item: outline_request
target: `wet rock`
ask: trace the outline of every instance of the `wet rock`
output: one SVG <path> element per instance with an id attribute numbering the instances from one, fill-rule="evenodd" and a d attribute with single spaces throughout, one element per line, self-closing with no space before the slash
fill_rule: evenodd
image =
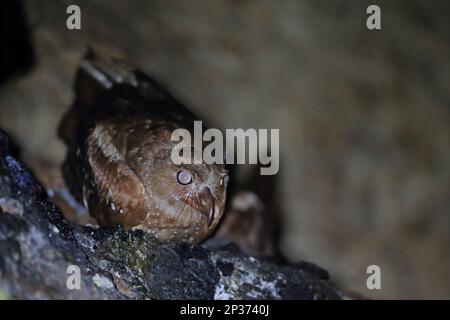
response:
<path id="1" fill-rule="evenodd" d="M 21 204 L 17 200 L 10 198 L 0 198 L 0 212 L 19 215 L 20 217 L 23 213 L 23 208 Z"/>
<path id="2" fill-rule="evenodd" d="M 161 244 L 143 231 L 127 232 L 119 227 L 95 229 L 73 225 L 64 220 L 58 208 L 48 200 L 44 190 L 24 165 L 8 153 L 8 137 L 0 130 L 0 202 L 2 214 L 0 214 L 0 291 L 5 297 L 21 299 L 338 299 L 343 297 L 342 293 L 333 287 L 323 275 L 323 270 L 301 264 L 283 265 L 249 256 L 239 251 L 236 246 L 228 246 L 213 250 L 200 246 L 193 247 L 187 244 Z M 76 270 L 80 270 L 79 285 L 70 285 L 76 283 Z"/>

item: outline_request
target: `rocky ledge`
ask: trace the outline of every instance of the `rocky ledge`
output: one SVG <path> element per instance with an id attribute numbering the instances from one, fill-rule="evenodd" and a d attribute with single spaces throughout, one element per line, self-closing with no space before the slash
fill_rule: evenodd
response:
<path id="1" fill-rule="evenodd" d="M 97 229 L 74 225 L 65 220 L 57 207 L 47 199 L 46 192 L 26 167 L 11 154 L 7 135 L 0 130 L 0 297 L 14 299 L 341 299 L 344 295 L 329 282 L 327 272 L 309 263 L 288 264 L 248 256 L 231 245 L 212 250 L 201 246 L 192 246 L 185 244 L 162 244 L 143 232 L 128 232 L 118 227 Z"/>

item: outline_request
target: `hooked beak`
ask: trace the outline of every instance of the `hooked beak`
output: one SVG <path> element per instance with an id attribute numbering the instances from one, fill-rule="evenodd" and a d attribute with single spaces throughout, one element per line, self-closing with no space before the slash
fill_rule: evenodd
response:
<path id="1" fill-rule="evenodd" d="M 191 198 L 188 204 L 194 208 L 198 210 L 205 216 L 207 223 L 208 227 L 211 226 L 214 219 L 215 204 L 215 200 L 213 195 L 209 187 L 205 187 L 196 195 Z"/>

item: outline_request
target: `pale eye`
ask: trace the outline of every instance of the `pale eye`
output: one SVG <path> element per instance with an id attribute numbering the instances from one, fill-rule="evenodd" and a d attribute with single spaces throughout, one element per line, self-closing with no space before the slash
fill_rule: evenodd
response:
<path id="1" fill-rule="evenodd" d="M 185 185 L 190 184 L 192 181 L 192 175 L 190 172 L 182 170 L 177 173 L 177 180 L 180 184 Z"/>

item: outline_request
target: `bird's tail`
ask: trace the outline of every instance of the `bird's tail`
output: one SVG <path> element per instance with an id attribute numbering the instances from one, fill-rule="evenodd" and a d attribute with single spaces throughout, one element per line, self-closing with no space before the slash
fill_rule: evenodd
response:
<path id="1" fill-rule="evenodd" d="M 67 111 L 62 120 L 59 127 L 58 132 L 63 141 L 69 144 L 75 137 L 78 118 L 87 113 L 85 111 L 94 106 L 96 99 L 101 93 L 110 89 L 116 85 L 127 84 L 136 87 L 139 85 L 136 71 L 118 59 L 114 58 L 108 58 L 108 56 L 97 53 L 90 46 L 79 64 L 74 83 L 75 95 L 75 101 L 71 108 Z"/>
<path id="2" fill-rule="evenodd" d="M 132 86 L 137 87 L 139 83 L 136 77 L 136 71 L 132 68 L 120 60 L 115 58 L 107 58 L 96 53 L 92 48 L 89 48 L 79 65 L 75 80 L 75 89 L 78 107 L 88 107 L 92 105 L 98 94 L 105 90 L 109 89 L 118 84 L 128 84 Z"/>
<path id="3" fill-rule="evenodd" d="M 75 80 L 75 102 L 63 118 L 58 131 L 60 136 L 66 143 L 70 143 L 74 136 L 75 129 L 79 118 L 89 113 L 90 108 L 94 107 L 98 96 L 104 92 L 119 86 L 127 86 L 135 87 L 137 91 L 151 101 L 169 99 L 176 100 L 166 90 L 142 72 L 136 69 L 131 67 L 119 59 L 115 58 L 110 58 L 99 51 L 89 48 L 79 64 Z"/>

